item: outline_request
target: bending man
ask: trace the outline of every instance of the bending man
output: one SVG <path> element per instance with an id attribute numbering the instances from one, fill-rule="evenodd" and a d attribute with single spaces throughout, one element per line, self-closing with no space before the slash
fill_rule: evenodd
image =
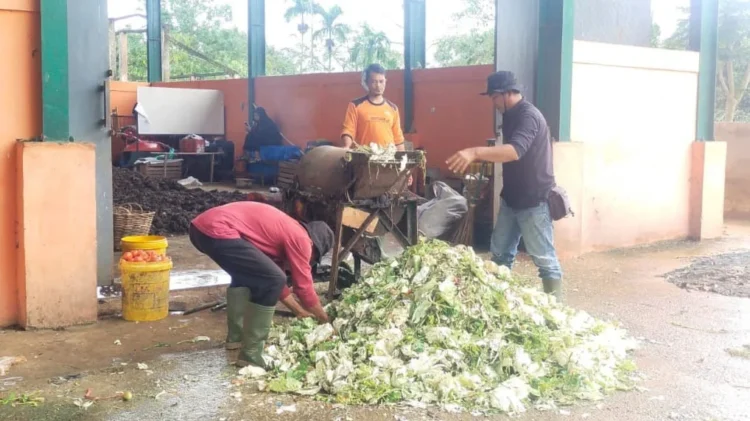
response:
<path id="1" fill-rule="evenodd" d="M 196 217 L 192 222 L 190 229 L 190 240 L 198 250 L 207 255 L 231 276 L 231 283 L 227 291 L 227 320 L 228 324 L 227 349 L 241 349 L 237 362 L 238 366 L 254 365 L 264 367 L 262 353 L 271 325 L 277 302 L 281 301 L 299 317 L 314 316 L 320 323 L 327 323 L 328 317 L 315 291 L 312 278 L 311 263 L 316 262 L 331 249 L 333 242 L 333 232 L 325 223 L 316 221 L 305 224 L 299 222 L 270 205 L 250 201 L 233 203 L 210 209 Z M 293 296 L 286 284 L 287 277 L 282 267 L 290 270 L 294 292 Z"/>

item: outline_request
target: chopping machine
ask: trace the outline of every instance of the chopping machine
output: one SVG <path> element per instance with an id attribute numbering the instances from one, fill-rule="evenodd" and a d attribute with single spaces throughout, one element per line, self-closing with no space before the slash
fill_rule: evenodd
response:
<path id="1" fill-rule="evenodd" d="M 423 199 L 407 190 L 408 177 L 413 169 L 419 167 L 424 171 L 426 161 L 424 151 L 400 151 L 389 157 L 375 156 L 370 153 L 331 146 L 319 146 L 309 150 L 299 161 L 280 164 L 277 186 L 282 189 L 284 211 L 299 221 L 323 220 L 327 222 L 335 233 L 328 292 L 328 299 L 333 298 L 337 291 L 340 265 L 350 252 L 354 258 L 354 279 L 359 276 L 362 261 L 373 265 L 383 257 L 373 245 L 372 237 L 380 237 L 390 232 L 404 248 L 418 243 L 417 218 L 417 206 Z"/>

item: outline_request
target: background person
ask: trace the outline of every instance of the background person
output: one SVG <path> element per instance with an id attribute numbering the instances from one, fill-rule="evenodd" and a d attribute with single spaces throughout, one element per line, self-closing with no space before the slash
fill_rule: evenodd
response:
<path id="1" fill-rule="evenodd" d="M 371 143 L 375 143 L 384 148 L 393 143 L 399 151 L 404 151 L 404 136 L 402 131 L 398 108 L 395 104 L 384 97 L 386 85 L 386 71 L 380 64 L 372 64 L 364 70 L 362 80 L 363 87 L 367 90 L 367 95 L 352 101 L 348 105 L 343 125 L 341 137 L 346 148 L 351 148 L 356 144 L 367 147 Z"/>
<path id="2" fill-rule="evenodd" d="M 260 148 L 264 146 L 282 146 L 284 138 L 278 126 L 268 115 L 264 108 L 258 106 L 254 112 L 254 119 L 252 124 L 245 123 L 247 133 L 243 147 L 247 158 L 252 162 L 260 159 Z"/>

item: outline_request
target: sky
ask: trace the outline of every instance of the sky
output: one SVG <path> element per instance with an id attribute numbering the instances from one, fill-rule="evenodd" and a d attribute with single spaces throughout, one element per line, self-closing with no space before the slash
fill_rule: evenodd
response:
<path id="1" fill-rule="evenodd" d="M 380 0 L 376 2 L 366 2 L 362 0 L 317 0 L 326 9 L 337 3 L 343 10 L 342 22 L 355 27 L 364 22 L 369 23 L 374 29 L 385 32 L 395 47 L 403 44 L 403 0 Z M 294 47 L 300 38 L 296 30 L 297 21 L 287 23 L 283 18 L 284 11 L 292 4 L 287 0 L 267 0 L 266 8 L 267 43 L 278 48 Z M 426 0 L 427 14 L 427 31 L 428 57 L 432 55 L 429 46 L 442 35 L 458 33 L 466 29 L 450 23 L 452 15 L 461 10 L 463 2 L 455 0 Z M 668 37 L 674 30 L 680 15 L 679 8 L 688 6 L 691 0 L 652 0 L 652 12 L 656 23 L 660 25 L 663 38 Z M 116 17 L 134 13 L 141 2 L 137 0 L 108 0 L 109 16 Z M 234 25 L 243 29 L 247 27 L 247 0 L 218 0 L 232 6 Z M 137 20 L 119 21 L 117 27 L 129 24 L 134 27 L 145 27 L 145 22 Z"/>

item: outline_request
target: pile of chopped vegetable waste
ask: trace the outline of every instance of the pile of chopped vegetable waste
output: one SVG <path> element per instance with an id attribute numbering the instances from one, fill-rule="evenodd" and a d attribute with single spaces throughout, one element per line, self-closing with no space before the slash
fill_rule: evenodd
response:
<path id="1" fill-rule="evenodd" d="M 392 143 L 385 147 L 385 148 L 376 143 L 372 143 L 368 146 L 362 145 L 358 145 L 354 150 L 357 152 L 368 154 L 370 162 L 389 162 L 394 161 L 397 150 L 396 146 Z"/>
<path id="2" fill-rule="evenodd" d="M 369 163 L 382 165 L 394 163 L 396 160 L 397 147 L 392 143 L 384 148 L 376 143 L 372 143 L 368 146 L 364 146 L 358 145 L 354 150 L 355 152 L 367 154 Z M 408 162 L 408 158 L 406 155 L 402 155 L 399 164 L 399 171 L 405 171 Z"/>
<path id="3" fill-rule="evenodd" d="M 436 405 L 455 410 L 520 413 L 530 406 L 548 410 L 580 399 L 599 400 L 611 391 L 630 389 L 635 383 L 635 367 L 628 354 L 637 344 L 623 329 L 558 303 L 550 296 L 515 281 L 508 270 L 476 256 L 473 249 L 432 240 L 410 248 L 397 258 L 377 264 L 359 283 L 344 292 L 340 301 L 330 304 L 327 309 L 333 320 L 333 324 L 317 325 L 311 318 L 273 327 L 268 343 L 266 359 L 269 369 L 258 387 L 272 392 L 323 395 L 342 404 L 375 404 L 404 403 L 417 406 Z M 244 374 L 258 375 L 257 370 L 245 370 Z"/>

